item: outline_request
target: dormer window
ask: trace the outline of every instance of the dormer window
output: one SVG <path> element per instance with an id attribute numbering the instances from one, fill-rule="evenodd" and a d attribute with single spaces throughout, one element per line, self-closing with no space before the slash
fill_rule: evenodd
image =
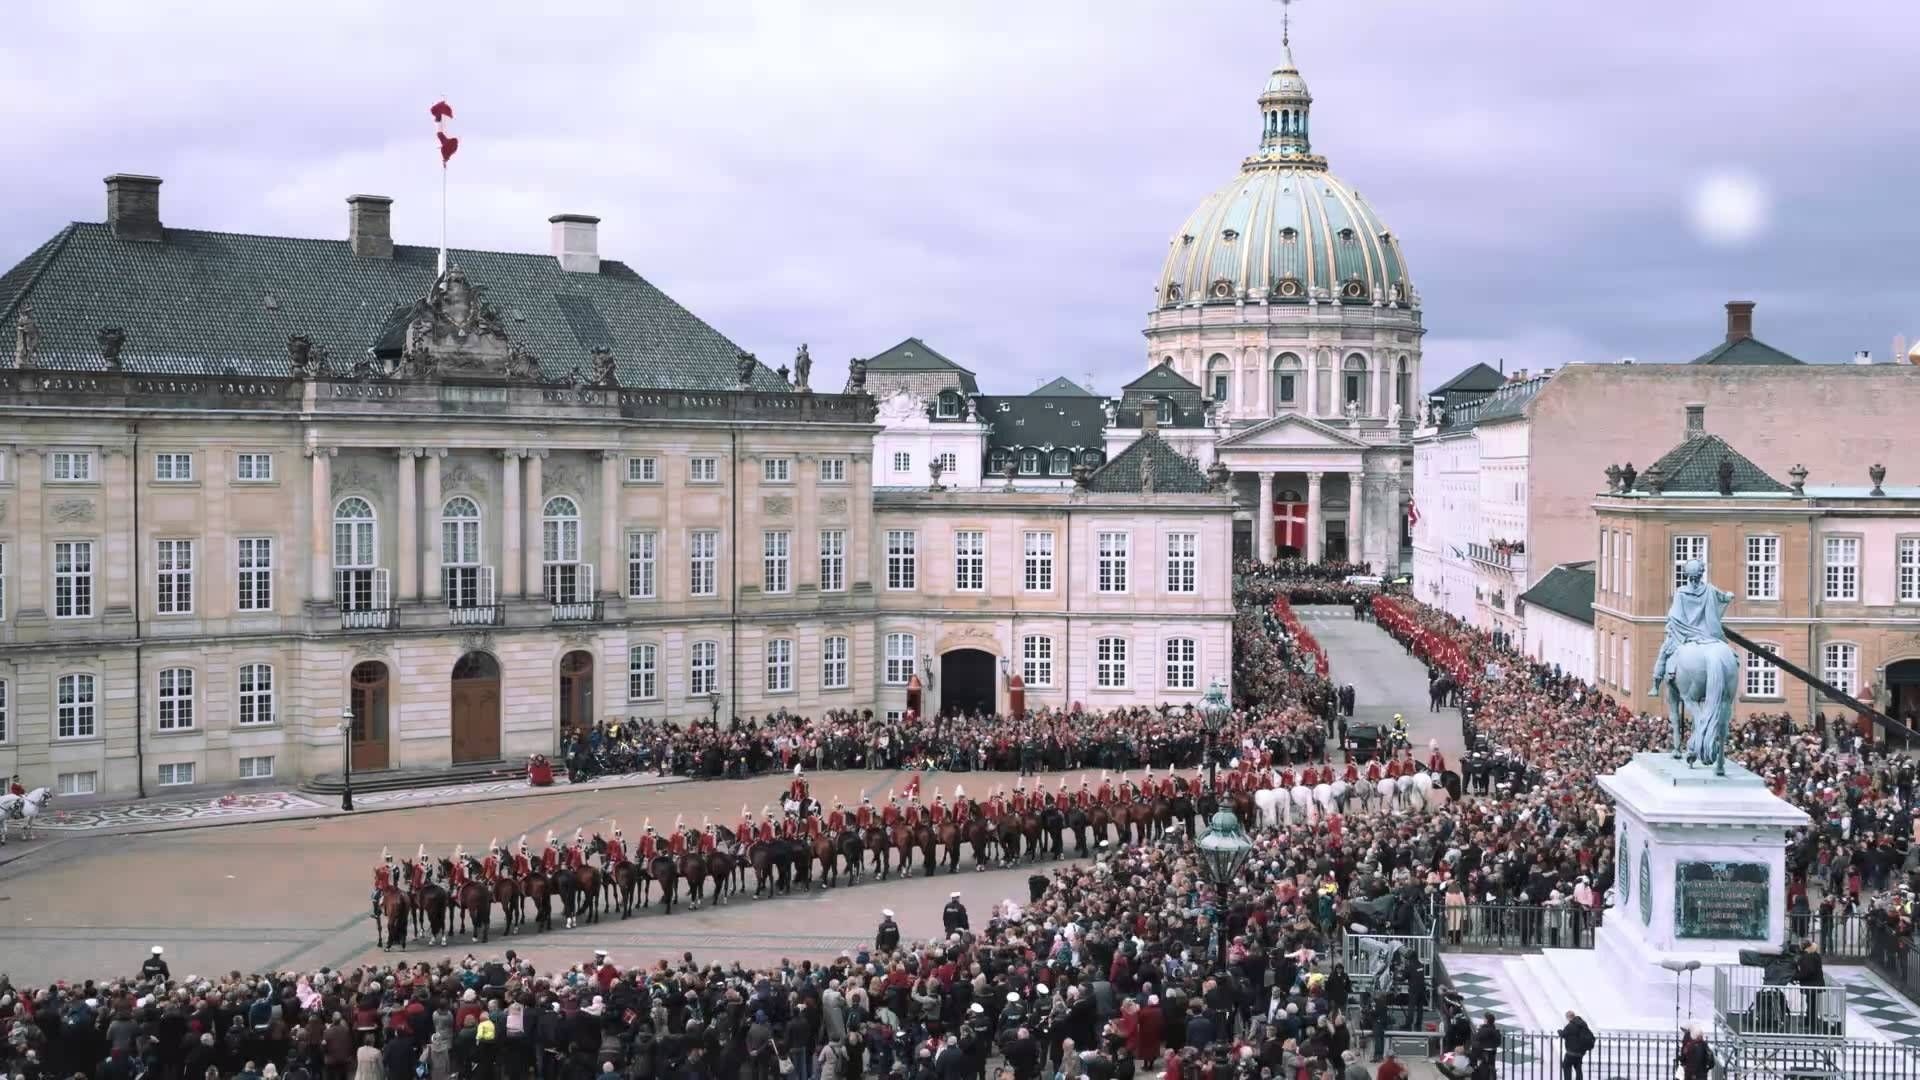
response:
<path id="1" fill-rule="evenodd" d="M 1165 398 L 1157 399 L 1156 412 L 1158 423 L 1162 425 L 1171 425 L 1174 421 L 1174 410 L 1172 400 Z"/>
<path id="2" fill-rule="evenodd" d="M 1020 472 L 1024 475 L 1039 475 L 1041 471 L 1041 452 L 1036 449 L 1026 449 L 1021 452 L 1020 461 Z"/>
<path id="3" fill-rule="evenodd" d="M 996 449 L 991 452 L 989 460 L 990 464 L 990 470 L 997 473 L 1003 471 L 1012 459 L 1011 452 L 1004 449 Z"/>
<path id="4" fill-rule="evenodd" d="M 1298 279 L 1288 277 L 1278 282 L 1274 290 L 1279 297 L 1294 298 L 1301 296 L 1303 292 L 1302 286 Z"/>
<path id="5" fill-rule="evenodd" d="M 1069 451 L 1062 449 L 1053 450 L 1050 456 L 1050 472 L 1056 475 L 1065 475 L 1070 470 L 1071 460 L 1071 455 Z"/>
<path id="6" fill-rule="evenodd" d="M 1343 288 L 1343 295 L 1349 299 L 1364 299 L 1366 295 L 1366 289 L 1364 283 L 1358 280 L 1351 280 Z"/>
<path id="7" fill-rule="evenodd" d="M 1240 235 L 1237 230 L 1229 228 L 1222 232 L 1222 236 L 1223 240 L 1230 243 L 1236 241 Z"/>
<path id="8" fill-rule="evenodd" d="M 1082 463 L 1090 467 L 1098 468 L 1103 462 L 1103 451 L 1090 449 L 1086 451 L 1081 455 Z"/>
<path id="9" fill-rule="evenodd" d="M 1170 283 L 1166 289 L 1166 298 L 1169 303 L 1178 303 L 1183 298 L 1183 290 L 1180 284 L 1176 283 Z"/>
<path id="10" fill-rule="evenodd" d="M 961 409 L 959 395 L 950 391 L 945 391 L 938 395 L 936 417 L 940 419 L 956 419 L 961 415 Z"/>
<path id="11" fill-rule="evenodd" d="M 1338 239 L 1343 245 L 1352 246 L 1357 242 L 1357 237 L 1354 231 L 1350 228 L 1344 228 L 1338 231 Z"/>
<path id="12" fill-rule="evenodd" d="M 1210 295 L 1216 299 L 1231 299 L 1234 294 L 1234 286 L 1231 280 L 1225 279 L 1218 279 L 1210 287 Z"/>

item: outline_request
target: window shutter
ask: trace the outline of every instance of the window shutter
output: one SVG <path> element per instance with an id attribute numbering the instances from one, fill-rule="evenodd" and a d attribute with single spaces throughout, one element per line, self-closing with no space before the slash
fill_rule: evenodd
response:
<path id="1" fill-rule="evenodd" d="M 478 603 L 482 606 L 493 606 L 496 602 L 495 568 L 491 566 L 481 566 L 478 572 Z"/>
<path id="2" fill-rule="evenodd" d="M 595 596 L 595 587 L 594 578 L 595 566 L 590 563 L 583 563 L 578 566 L 577 589 L 576 601 L 582 603 L 591 602 Z"/>
<path id="3" fill-rule="evenodd" d="M 377 610 L 383 610 L 391 606 L 390 570 L 378 568 L 373 571 L 373 608 Z"/>

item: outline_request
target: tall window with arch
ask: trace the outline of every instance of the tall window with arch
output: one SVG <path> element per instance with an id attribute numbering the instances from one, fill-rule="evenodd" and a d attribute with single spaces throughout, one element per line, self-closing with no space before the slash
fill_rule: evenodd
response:
<path id="1" fill-rule="evenodd" d="M 1394 390 L 1394 402 L 1403 416 L 1408 414 L 1412 391 L 1411 368 L 1408 357 L 1402 356 L 1397 359 Z"/>
<path id="2" fill-rule="evenodd" d="M 1209 358 L 1207 365 L 1207 386 L 1210 397 L 1214 402 L 1224 404 L 1229 403 L 1231 386 L 1230 379 L 1230 363 L 1224 355 L 1216 354 Z"/>
<path id="3" fill-rule="evenodd" d="M 1343 382 L 1343 405 L 1351 408 L 1362 415 L 1368 414 L 1367 404 L 1368 398 L 1368 378 L 1367 363 L 1364 357 L 1354 353 L 1344 361 Z"/>
<path id="4" fill-rule="evenodd" d="M 542 535 L 543 586 L 549 602 L 557 604 L 586 602 L 592 595 L 591 567 L 581 561 L 581 519 L 577 503 L 567 496 L 555 496 L 547 500 L 543 508 Z"/>
<path id="5" fill-rule="evenodd" d="M 1272 373 L 1271 398 L 1276 409 L 1290 409 L 1297 408 L 1300 386 L 1301 363 L 1297 355 L 1283 352 L 1275 361 Z"/>
<path id="6" fill-rule="evenodd" d="M 466 496 L 454 496 L 443 504 L 441 520 L 441 551 L 443 592 L 449 608 L 469 608 L 493 604 L 492 569 L 482 565 L 482 518 L 478 503 Z"/>
<path id="7" fill-rule="evenodd" d="M 371 505 L 365 498 L 350 496 L 339 501 L 334 510 L 333 557 L 336 602 L 342 610 L 369 610 L 387 607 L 386 571 L 377 567 L 377 518 Z"/>

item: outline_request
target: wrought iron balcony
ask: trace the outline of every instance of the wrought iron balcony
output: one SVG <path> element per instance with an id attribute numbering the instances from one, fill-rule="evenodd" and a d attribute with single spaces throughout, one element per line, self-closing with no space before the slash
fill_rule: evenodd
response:
<path id="1" fill-rule="evenodd" d="M 448 624 L 455 626 L 493 626 L 500 625 L 503 619 L 503 606 L 497 604 L 477 604 L 462 606 L 452 606 L 448 608 Z"/>
<path id="2" fill-rule="evenodd" d="M 398 614 L 396 608 L 389 606 L 383 607 L 349 607 L 340 609 L 342 630 L 381 630 L 392 629 L 398 625 Z"/>
<path id="3" fill-rule="evenodd" d="M 1518 561 L 1524 558 L 1524 545 L 1491 545 L 1470 542 L 1467 546 L 1467 553 L 1470 560 L 1492 567 L 1508 570 L 1513 569 Z"/>
<path id="4" fill-rule="evenodd" d="M 551 621 L 555 623 L 601 622 L 604 618 L 604 601 L 597 599 L 577 601 L 554 601 L 551 605 Z"/>

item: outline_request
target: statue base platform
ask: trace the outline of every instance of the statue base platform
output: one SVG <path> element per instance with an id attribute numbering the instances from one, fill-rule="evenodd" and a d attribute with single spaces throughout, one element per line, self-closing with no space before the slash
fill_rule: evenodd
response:
<path id="1" fill-rule="evenodd" d="M 1723 776 L 1660 753 L 1642 753 L 1616 772 L 1597 779 L 1615 801 L 1616 869 L 1614 881 L 1592 883 L 1609 889 L 1611 903 L 1591 950 L 1554 950 L 1508 962 L 1509 977 L 1528 990 L 1535 1023 L 1559 1027 L 1566 1009 L 1575 1009 L 1596 1028 L 1672 1030 L 1676 1012 L 1712 1025 L 1713 966 L 1737 963 L 1740 950 L 1779 950 L 1786 938 L 1785 834 L 1810 822 L 1805 813 L 1771 793 L 1759 777 L 1730 761 Z M 1689 976 L 1661 965 L 1690 960 L 1701 966 Z"/>

